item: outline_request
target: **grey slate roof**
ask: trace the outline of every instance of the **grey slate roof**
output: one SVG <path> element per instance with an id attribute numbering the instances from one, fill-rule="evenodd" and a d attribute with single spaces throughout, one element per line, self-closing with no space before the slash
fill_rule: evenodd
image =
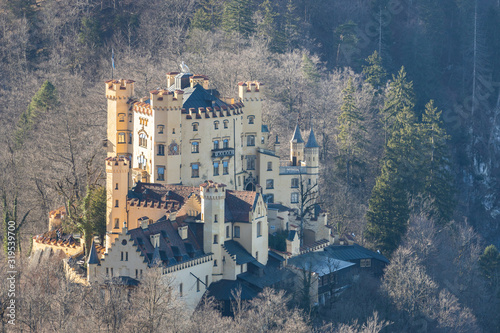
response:
<path id="1" fill-rule="evenodd" d="M 321 252 L 310 252 L 288 259 L 288 265 L 290 265 L 300 269 L 303 269 L 317 273 L 320 276 L 326 275 L 355 265 L 355 264 L 350 262 L 333 258 L 329 253 Z"/>
<path id="2" fill-rule="evenodd" d="M 213 296 L 217 300 L 234 300 L 233 291 L 235 293 L 241 289 L 241 300 L 250 300 L 254 298 L 258 295 L 258 292 L 252 288 L 242 283 L 237 280 L 221 280 L 210 284 L 208 290 L 209 296 Z"/>
<path id="3" fill-rule="evenodd" d="M 256 266 L 262 268 L 265 266 L 260 263 L 237 242 L 233 240 L 229 240 L 224 242 L 224 246 L 228 252 L 232 255 L 236 255 L 236 262 L 239 266 L 240 265 L 247 263 L 251 263 Z"/>
<path id="4" fill-rule="evenodd" d="M 91 249 L 87 263 L 90 264 L 99 264 L 100 262 L 99 258 L 98 257 L 97 252 L 96 250 L 94 241 L 92 241 Z"/>
<path id="5" fill-rule="evenodd" d="M 302 138 L 299 126 L 299 124 L 297 124 L 295 130 L 294 129 L 294 134 L 291 140 L 292 141 L 298 143 L 304 143 L 304 140 Z"/>
<path id="6" fill-rule="evenodd" d="M 280 212 L 284 211 L 288 211 L 291 209 L 281 204 L 273 203 L 269 203 L 268 206 L 268 210 L 278 210 Z"/>
<path id="7" fill-rule="evenodd" d="M 341 260 L 350 261 L 354 260 L 367 259 L 376 259 L 385 263 L 389 263 L 389 260 L 384 256 L 375 252 L 365 248 L 357 244 L 351 245 L 332 245 L 325 248 L 324 251 L 328 252 L 332 257 Z"/>
<path id="8" fill-rule="evenodd" d="M 191 108 L 208 107 L 212 107 L 217 106 L 219 107 L 228 105 L 222 101 L 213 94 L 212 90 L 205 90 L 202 86 L 198 84 L 193 88 L 184 88 L 183 101 L 183 108 L 187 109 Z"/>
<path id="9" fill-rule="evenodd" d="M 313 129 L 311 129 L 309 137 L 306 146 L 305 144 L 305 148 L 318 148 L 319 146 L 315 138 L 315 135 Z"/>

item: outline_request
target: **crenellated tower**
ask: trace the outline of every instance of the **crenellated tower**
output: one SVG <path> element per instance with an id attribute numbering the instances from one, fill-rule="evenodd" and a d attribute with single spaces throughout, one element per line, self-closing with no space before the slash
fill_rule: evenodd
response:
<path id="1" fill-rule="evenodd" d="M 153 113 L 153 124 L 151 134 L 153 137 L 153 146 L 152 163 L 154 170 L 151 170 L 151 176 L 154 178 L 153 182 L 173 184 L 181 182 L 181 172 L 180 168 L 181 162 L 181 122 L 181 112 L 183 100 L 183 91 L 177 90 L 173 92 L 166 90 L 154 90 L 150 92 L 150 102 Z"/>
<path id="2" fill-rule="evenodd" d="M 127 197 L 130 181 L 130 159 L 119 157 L 108 157 L 106 160 L 106 171 L 107 177 L 106 181 L 107 199 L 107 207 L 106 212 L 107 216 L 106 231 L 106 252 L 116 238 L 121 233 L 124 222 L 127 222 Z"/>
<path id="3" fill-rule="evenodd" d="M 122 80 L 110 80 L 105 82 L 106 86 L 106 97 L 108 101 L 107 110 L 108 116 L 107 139 L 107 157 L 122 156 L 131 158 L 133 151 L 132 141 L 133 123 L 133 116 L 131 112 L 129 102 L 134 94 L 134 81 L 121 79 Z"/>
<path id="4" fill-rule="evenodd" d="M 201 206 L 202 212 L 202 219 L 204 223 L 203 234 L 203 245 L 205 253 L 213 253 L 214 257 L 214 265 L 213 269 L 214 281 L 216 281 L 223 276 L 223 264 L 221 254 L 221 245 L 224 244 L 225 212 L 224 208 L 226 195 L 226 185 L 222 184 L 218 184 L 211 181 L 205 183 L 200 185 Z"/>

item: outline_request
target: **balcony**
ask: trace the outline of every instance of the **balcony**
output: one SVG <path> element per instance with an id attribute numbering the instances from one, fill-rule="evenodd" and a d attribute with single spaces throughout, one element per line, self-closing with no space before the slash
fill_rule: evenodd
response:
<path id="1" fill-rule="evenodd" d="M 221 149 L 213 149 L 212 152 L 212 157 L 216 158 L 217 157 L 233 156 L 235 155 L 235 151 L 234 148 L 225 148 Z"/>

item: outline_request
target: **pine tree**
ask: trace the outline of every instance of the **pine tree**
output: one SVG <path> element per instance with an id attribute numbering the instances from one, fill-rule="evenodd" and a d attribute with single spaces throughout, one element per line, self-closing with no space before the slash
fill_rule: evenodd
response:
<path id="1" fill-rule="evenodd" d="M 443 223 L 449 221 L 453 212 L 454 206 L 453 193 L 453 177 L 451 173 L 451 167 L 446 142 L 449 138 L 443 126 L 441 119 L 441 111 L 438 112 L 432 100 L 426 106 L 425 111 L 422 117 L 422 122 L 420 132 L 420 136 L 423 143 L 424 159 L 422 164 L 425 173 L 424 196 L 428 197 L 432 200 L 431 207 L 432 209 L 431 214 L 437 223 Z"/>
<path id="2" fill-rule="evenodd" d="M 22 113 L 17 124 L 17 129 L 15 133 L 15 139 L 17 148 L 19 148 L 24 142 L 29 133 L 35 125 L 38 116 L 55 108 L 58 104 L 57 92 L 54 86 L 47 80 L 42 85 L 38 91 L 34 96 L 26 111 Z"/>
<path id="3" fill-rule="evenodd" d="M 354 55 L 360 51 L 356 47 L 359 40 L 355 31 L 357 26 L 357 24 L 350 20 L 346 23 L 338 26 L 335 30 L 335 34 L 337 38 L 337 43 L 336 66 L 340 67 L 347 66 L 352 66 L 354 61 Z"/>
<path id="4" fill-rule="evenodd" d="M 296 8 L 293 4 L 293 0 L 289 0 L 286 9 L 284 17 L 284 21 L 282 29 L 284 33 L 284 38 L 286 42 L 286 52 L 292 52 L 297 46 L 298 39 L 299 35 L 299 20 L 295 12 Z"/>
<path id="5" fill-rule="evenodd" d="M 251 5 L 251 2 L 244 0 L 232 0 L 227 2 L 224 8 L 222 26 L 225 31 L 229 33 L 231 32 L 235 32 L 245 37 L 251 34 L 254 30 L 254 24 L 252 20 L 253 13 Z"/>
<path id="6" fill-rule="evenodd" d="M 320 76 L 317 68 L 316 65 L 306 53 L 303 53 L 302 58 L 302 72 L 307 81 L 311 84 L 314 85 L 317 83 Z"/>
<path id="7" fill-rule="evenodd" d="M 484 252 L 479 259 L 479 263 L 480 271 L 483 277 L 487 280 L 489 284 L 495 287 L 500 283 L 500 253 L 497 248 L 493 245 L 489 245 L 484 251 Z"/>
<path id="8" fill-rule="evenodd" d="M 386 82 L 387 73 L 382 65 L 382 60 L 377 51 L 374 51 L 372 55 L 370 55 L 365 61 L 369 64 L 363 67 L 363 73 L 365 76 L 365 81 L 371 84 L 374 89 L 379 92 Z"/>
<path id="9" fill-rule="evenodd" d="M 190 27 L 194 29 L 198 29 L 210 31 L 220 26 L 223 8 L 220 3 L 215 0 L 199 0 L 199 7 L 196 11 L 191 22 Z"/>
<path id="10" fill-rule="evenodd" d="M 343 103 L 341 107 L 341 113 L 338 119 L 339 129 L 338 141 L 340 154 L 340 162 L 345 165 L 345 172 L 347 184 L 349 186 L 355 178 L 352 170 L 354 165 L 360 166 L 362 163 L 361 156 L 363 155 L 365 139 L 364 138 L 364 134 L 366 130 L 363 125 L 363 118 L 359 110 L 356 105 L 355 96 L 355 89 L 352 78 L 349 78 L 347 85 L 343 91 Z"/>
<path id="11" fill-rule="evenodd" d="M 402 67 L 396 77 L 392 75 L 392 81 L 389 86 L 389 89 L 386 95 L 385 103 L 383 111 L 383 118 L 385 134 L 385 142 L 387 143 L 393 129 L 392 127 L 398 114 L 406 108 L 412 112 L 415 105 L 414 100 L 413 84 L 412 81 L 407 81 L 404 67 Z"/>
<path id="12" fill-rule="evenodd" d="M 367 225 L 366 236 L 368 240 L 372 242 L 376 249 L 383 251 L 386 255 L 392 253 L 398 246 L 407 229 L 409 216 L 408 197 L 404 184 L 397 175 L 391 173 L 384 167 L 381 175 L 377 178 L 375 187 L 373 188 L 371 197 L 369 201 L 369 207 L 366 215 Z"/>
<path id="13" fill-rule="evenodd" d="M 258 25 L 257 29 L 259 35 L 269 42 L 269 51 L 280 53 L 284 52 L 285 46 L 285 41 L 283 33 L 277 28 L 277 23 L 275 19 L 278 15 L 273 9 L 272 4 L 269 0 L 265 0 L 260 6 L 261 8 L 260 12 L 262 17 L 262 21 Z"/>

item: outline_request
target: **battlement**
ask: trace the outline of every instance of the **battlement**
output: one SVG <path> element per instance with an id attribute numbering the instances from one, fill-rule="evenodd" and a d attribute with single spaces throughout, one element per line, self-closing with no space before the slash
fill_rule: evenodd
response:
<path id="1" fill-rule="evenodd" d="M 190 77 L 190 87 L 193 88 L 198 84 L 200 84 L 205 89 L 209 89 L 209 79 L 207 76 L 203 75 L 194 75 Z"/>
<path id="2" fill-rule="evenodd" d="M 105 81 L 106 87 L 106 97 L 113 100 L 120 99 L 127 99 L 134 95 L 134 80 L 119 79 L 121 80 L 111 80 Z"/>
<path id="3" fill-rule="evenodd" d="M 243 109 L 244 105 L 240 102 L 234 104 L 226 106 L 226 105 L 221 106 L 209 107 L 190 108 L 187 110 L 182 108 L 182 113 L 186 114 L 186 119 L 205 119 L 216 118 L 229 117 L 239 115 L 243 113 Z"/>
<path id="4" fill-rule="evenodd" d="M 153 108 L 163 110 L 176 110 L 182 108 L 182 101 L 183 101 L 182 97 L 183 91 L 177 90 L 173 92 L 161 89 L 163 90 L 156 90 L 150 91 L 150 103 Z"/>
<path id="5" fill-rule="evenodd" d="M 122 157 L 109 157 L 107 158 L 106 159 L 106 172 L 116 172 L 120 169 L 122 169 L 121 172 L 128 172 L 128 170 L 130 166 L 130 161 L 128 158 Z"/>
<path id="6" fill-rule="evenodd" d="M 200 189 L 202 197 L 206 199 L 224 199 L 225 197 L 225 191 L 226 185 L 221 183 L 216 183 L 210 180 L 209 180 L 204 183 L 200 185 Z"/>
<path id="7" fill-rule="evenodd" d="M 263 88 L 264 84 L 257 81 L 249 81 L 245 82 L 239 82 L 238 84 L 239 92 L 239 96 L 242 100 L 254 98 L 258 98 L 262 88 Z"/>

